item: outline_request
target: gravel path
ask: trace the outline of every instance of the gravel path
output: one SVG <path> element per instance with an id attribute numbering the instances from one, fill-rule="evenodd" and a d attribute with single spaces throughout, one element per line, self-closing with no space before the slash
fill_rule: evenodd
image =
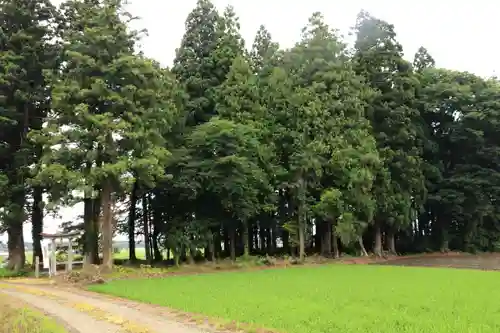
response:
<path id="1" fill-rule="evenodd" d="M 171 317 L 167 317 L 160 309 L 143 304 L 110 298 L 79 290 L 63 290 L 52 287 L 33 285 L 23 285 L 12 283 L 1 283 L 0 292 L 19 299 L 43 311 L 54 318 L 63 321 L 76 332 L 81 333 L 189 333 L 208 333 L 213 331 L 207 329 L 196 327 L 188 323 L 181 323 Z"/>
<path id="2" fill-rule="evenodd" d="M 66 307 L 55 301 L 42 297 L 11 290 L 1 290 L 1 292 L 13 297 L 17 298 L 30 305 L 41 310 L 51 316 L 64 322 L 76 332 L 83 333 L 111 333 L 120 332 L 121 330 L 119 326 L 97 320 L 86 314 L 74 309 Z"/>

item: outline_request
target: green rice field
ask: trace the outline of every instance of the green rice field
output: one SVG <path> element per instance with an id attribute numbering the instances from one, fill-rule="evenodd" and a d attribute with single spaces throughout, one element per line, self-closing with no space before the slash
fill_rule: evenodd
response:
<path id="1" fill-rule="evenodd" d="M 500 333 L 500 274 L 495 272 L 438 268 L 427 268 L 357 265 L 328 265 L 316 267 L 302 267 L 244 272 L 219 273 L 185 276 L 175 276 L 161 279 L 119 280 L 89 288 L 94 291 L 164 306 L 187 312 L 202 314 L 225 320 L 232 320 L 282 332 L 295 333 L 363 333 L 367 332 L 422 333 Z"/>

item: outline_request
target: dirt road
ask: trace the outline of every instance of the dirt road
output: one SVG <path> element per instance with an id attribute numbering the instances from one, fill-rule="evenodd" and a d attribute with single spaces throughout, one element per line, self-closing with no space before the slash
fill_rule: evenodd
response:
<path id="1" fill-rule="evenodd" d="M 166 310 L 152 306 L 124 300 L 120 300 L 75 289 L 63 289 L 40 285 L 34 285 L 0 282 L 0 292 L 19 299 L 28 304 L 42 311 L 61 322 L 66 324 L 69 330 L 76 333 L 189 333 L 202 333 L 215 332 L 206 327 L 195 326 L 190 322 L 182 323 L 172 316 L 168 316 Z"/>
<path id="2" fill-rule="evenodd" d="M 500 254 L 496 253 L 488 253 L 476 255 L 468 254 L 458 254 L 446 255 L 440 255 L 438 254 L 429 256 L 429 255 L 401 257 L 381 263 L 375 263 L 381 265 L 408 266 L 431 267 L 463 268 L 469 269 L 490 270 L 500 270 Z"/>

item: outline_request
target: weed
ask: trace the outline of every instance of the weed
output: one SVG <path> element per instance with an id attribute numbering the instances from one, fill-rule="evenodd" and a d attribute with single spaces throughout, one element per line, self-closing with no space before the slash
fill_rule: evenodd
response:
<path id="1" fill-rule="evenodd" d="M 17 301 L 3 295 L 0 295 L 0 333 L 67 333 L 66 329 L 53 320 L 47 317 L 43 314 L 37 311 L 28 308 L 24 306 L 20 306 Z"/>

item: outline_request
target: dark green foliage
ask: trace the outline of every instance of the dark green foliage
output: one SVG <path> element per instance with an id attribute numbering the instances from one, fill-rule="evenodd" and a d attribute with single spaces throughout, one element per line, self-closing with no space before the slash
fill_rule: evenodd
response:
<path id="1" fill-rule="evenodd" d="M 9 236 L 9 267 L 19 271 L 23 266 L 25 260 L 22 227 L 28 213 L 27 198 L 32 194 L 30 166 L 40 158 L 40 146 L 28 141 L 28 132 L 32 129 L 40 129 L 44 119 L 50 109 L 50 88 L 44 75 L 44 71 L 54 69 L 58 63 L 58 47 L 53 40 L 56 36 L 55 27 L 58 15 L 55 9 L 49 1 L 15 0 L 17 1 L 0 1 L 0 182 L 1 220 Z M 41 217 L 33 223 L 40 229 L 42 224 Z M 39 237 L 33 239 L 39 246 Z"/>
<path id="2" fill-rule="evenodd" d="M 311 252 L 336 257 L 343 251 L 360 255 L 454 249 L 472 251 L 500 250 L 499 198 L 500 146 L 500 82 L 438 67 L 426 48 L 419 48 L 412 63 L 404 59 L 393 25 L 361 11 L 355 25 L 356 42 L 351 50 L 337 31 L 326 24 L 321 13 L 313 13 L 295 46 L 282 50 L 262 25 L 247 53 L 237 17 L 231 6 L 219 12 L 209 0 L 200 0 L 186 19 L 186 30 L 171 69 L 167 69 L 136 51 L 139 34 L 126 26 L 133 17 L 123 10 L 123 0 L 66 1 L 58 13 L 47 1 L 0 1 L 0 204 L 3 230 L 8 231 L 13 268 L 20 269 L 24 260 L 22 226 L 30 212 L 35 237 L 41 229 L 44 208 L 55 209 L 59 203 L 85 203 L 83 218 L 66 228 L 84 229 L 84 252 L 88 261 L 97 264 L 101 247 L 106 265 L 111 266 L 111 240 L 115 231 L 129 233 L 130 259 L 135 262 L 135 235 L 145 235 L 148 262 L 164 260 L 162 249 L 173 262 L 255 255 L 292 254 L 302 260 Z M 43 192 L 48 194 L 48 206 L 41 200 Z"/>

